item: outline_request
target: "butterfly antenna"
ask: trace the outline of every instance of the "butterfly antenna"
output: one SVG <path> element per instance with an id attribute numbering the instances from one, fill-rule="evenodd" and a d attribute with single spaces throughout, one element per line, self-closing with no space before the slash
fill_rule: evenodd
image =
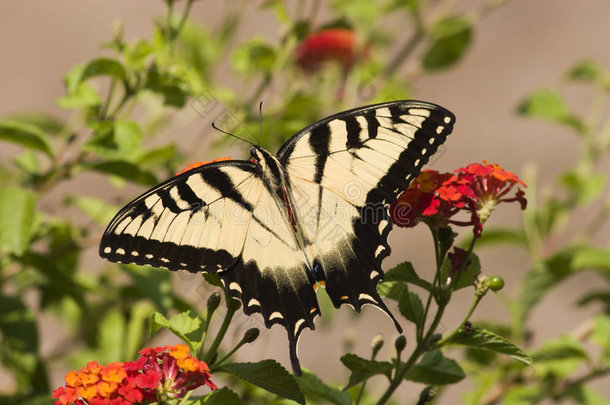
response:
<path id="1" fill-rule="evenodd" d="M 259 105 L 259 130 L 260 128 L 259 135 L 259 141 L 258 146 L 260 146 L 262 139 L 262 109 L 263 101 L 261 101 Z"/>
<path id="2" fill-rule="evenodd" d="M 214 129 L 222 133 L 230 136 L 243 141 L 250 144 L 254 146 L 256 146 L 256 145 L 249 141 L 236 135 L 230 133 L 219 128 L 215 125 L 215 122 L 211 122 L 213 123 L 211 124 Z"/>

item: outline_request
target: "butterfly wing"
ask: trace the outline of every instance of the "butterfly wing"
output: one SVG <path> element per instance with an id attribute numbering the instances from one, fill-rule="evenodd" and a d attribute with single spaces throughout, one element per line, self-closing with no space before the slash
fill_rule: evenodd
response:
<path id="1" fill-rule="evenodd" d="M 374 304 L 394 319 L 376 291 L 376 286 L 383 276 L 381 261 L 391 253 L 387 238 L 391 229 L 387 208 L 420 172 L 423 166 L 437 150 L 452 130 L 455 118 L 452 113 L 437 105 L 416 101 L 399 101 L 355 109 L 326 118 L 304 129 L 289 140 L 278 152 L 278 158 L 285 168 L 291 187 L 291 194 L 299 213 L 305 239 L 314 252 L 317 280 L 324 281 L 328 294 L 337 308 L 346 302 L 359 311 L 363 304 Z"/>
<path id="2" fill-rule="evenodd" d="M 288 331 L 292 360 L 295 371 L 300 370 L 296 353 L 297 338 L 305 326 L 314 329 L 313 318 L 320 313 L 312 285 L 314 281 L 308 277 L 303 253 L 298 247 L 294 233 L 286 219 L 285 206 L 265 186 L 260 176 L 260 166 L 244 161 L 227 161 L 202 166 L 175 177 L 148 191 L 123 208 L 110 223 L 103 236 L 100 246 L 100 255 L 110 261 L 162 267 L 172 270 L 204 271 L 218 274 L 231 295 L 242 300 L 245 314 L 261 313 L 268 328 L 277 323 L 282 324 Z"/>

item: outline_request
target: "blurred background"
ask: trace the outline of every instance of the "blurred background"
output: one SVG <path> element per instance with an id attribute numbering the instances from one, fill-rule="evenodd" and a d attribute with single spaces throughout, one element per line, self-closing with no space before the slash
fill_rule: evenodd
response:
<path id="1" fill-rule="evenodd" d="M 208 160 L 227 155 L 243 159 L 248 148 L 221 140 L 224 136 L 210 129 L 210 121 L 225 122 L 225 129 L 258 137 L 258 102 L 263 100 L 263 145 L 273 150 L 299 128 L 322 116 L 372 102 L 407 97 L 433 102 L 449 109 L 458 117 L 454 132 L 429 167 L 446 172 L 484 159 L 498 164 L 527 181 L 536 178 L 538 197 L 544 195 L 546 185 L 555 185 L 557 176 L 576 163 L 581 153 L 580 139 L 570 127 L 517 114 L 517 109 L 535 89 L 553 88 L 562 94 L 571 112 L 588 115 L 596 92 L 566 79 L 566 72 L 582 60 L 591 60 L 610 68 L 610 2 L 602 0 L 542 0 L 482 1 L 475 0 L 432 2 L 426 19 L 448 14 L 464 16 L 474 21 L 469 44 L 461 56 L 444 68 L 422 69 L 419 48 L 398 64 L 388 80 L 383 71 L 397 59 L 416 29 L 404 13 L 353 10 L 353 14 L 339 15 L 337 10 L 351 10 L 341 1 L 286 2 L 287 18 L 283 21 L 278 2 L 205 0 L 193 3 L 189 24 L 206 27 L 208 33 L 225 27 L 227 15 L 237 16 L 230 36 L 219 50 L 209 46 L 192 58 L 211 71 L 196 85 L 198 93 L 179 108 L 145 100 L 145 107 L 134 105 L 131 116 L 148 120 L 141 130 L 157 132 L 150 145 L 176 144 L 179 152 L 172 164 L 177 170 L 196 160 Z M 62 77 L 76 65 L 112 53 L 111 45 L 101 49 L 121 30 L 126 44 L 141 38 L 154 38 L 155 22 L 165 18 L 167 7 L 163 1 L 141 0 L 122 1 L 64 0 L 41 2 L 26 0 L 0 3 L 0 118 L 31 112 L 43 112 L 72 124 L 84 119 L 56 101 L 67 92 Z M 345 80 L 345 66 L 333 67 L 321 73 L 315 69 L 276 80 L 276 72 L 248 71 L 239 53 L 240 45 L 255 38 L 274 45 L 286 40 L 289 20 L 299 14 L 312 16 L 307 30 L 316 30 L 330 22 L 355 22 L 365 30 L 355 34 L 364 67 L 354 67 Z M 361 357 L 369 357 L 372 336 L 382 332 L 388 342 L 379 357 L 389 358 L 396 333 L 391 321 L 370 307 L 357 316 L 348 307 L 324 311 L 319 330 L 302 333 L 299 350 L 302 365 L 329 381 L 341 384 L 350 375 L 338 359 L 346 344 Z M 596 272 L 581 272 L 547 293 L 526 321 L 532 347 L 571 331 L 601 309 L 601 304 L 578 307 L 573 304 L 585 293 L 603 282 Z M 63 181 L 39 199 L 38 210 L 85 225 L 92 222 L 78 205 L 66 204 L 66 195 L 92 196 L 118 208 L 146 189 L 146 185 L 128 181 L 119 187 L 107 178 L 108 173 L 88 172 Z M 508 244 L 484 247 L 478 251 L 483 273 L 502 275 L 507 282 L 503 292 L 487 297 L 472 319 L 510 320 L 506 302 L 518 295 L 518 285 L 533 263 L 525 248 Z M 428 230 L 423 227 L 393 230 L 390 241 L 394 253 L 384 262 L 386 270 L 403 261 L 411 261 L 421 277 L 431 278 L 434 271 L 432 245 Z M 235 355 L 240 362 L 272 357 L 289 367 L 286 332 L 277 326 L 267 331 L 258 315 L 248 318 L 240 312 L 230 331 L 237 342 L 247 327 L 261 326 L 261 338 Z M 41 355 L 57 354 L 57 344 L 65 344 L 60 305 L 52 315 L 43 315 L 38 323 Z M 213 290 L 197 275 L 174 275 L 173 286 L 187 301 L 204 303 Z M 104 227 L 98 225 L 86 239 L 78 267 L 81 271 L 95 273 L 108 264 L 98 257 L 96 243 Z M 593 210 L 579 209 L 562 227 L 562 231 L 543 248 L 550 252 L 566 243 L 581 224 L 594 218 Z M 459 290 L 444 318 L 442 328 L 453 331 L 473 300 L 471 289 Z M 293 77 L 305 88 L 309 80 L 327 93 L 292 100 L 284 113 L 286 82 Z M 488 225 L 508 228 L 520 225 L 522 214 L 516 205 L 499 206 Z M 50 372 L 50 387 L 61 386 L 64 373 L 75 364 L 58 361 Z M 0 155 L 3 167 L 22 151 L 22 146 L 2 142 Z M 459 395 L 472 388 L 473 381 L 467 378 L 449 389 L 441 403 L 453 403 L 451 391 Z M 589 241 L 596 246 L 607 246 L 610 227 L 605 223 Z M 17 382 L 6 372 L 1 372 L 0 385 L 3 394 L 14 392 Z M 413 402 L 420 391 L 414 384 L 405 384 L 397 396 Z M 606 376 L 592 381 L 592 386 L 610 397 L 610 378 Z M 188 41 L 213 41 L 214 35 L 200 36 L 187 29 Z M 381 391 L 385 381 L 378 377 L 369 385 L 374 392 Z M 40 296 L 30 291 L 24 301 L 35 307 Z M 100 81 L 92 83 L 104 95 L 109 83 Z M 601 173 L 610 168 L 607 159 L 598 162 Z M 159 181 L 171 175 L 169 171 L 157 171 Z M 185 2 L 176 2 L 176 10 L 182 10 Z M 166 344 L 163 337 L 156 337 L 157 344 Z M 288 59 L 290 52 L 273 56 Z M 375 40 L 366 45 L 366 34 Z M 470 230 L 460 229 L 465 238 Z M 608 116 L 607 108 L 598 114 Z"/>

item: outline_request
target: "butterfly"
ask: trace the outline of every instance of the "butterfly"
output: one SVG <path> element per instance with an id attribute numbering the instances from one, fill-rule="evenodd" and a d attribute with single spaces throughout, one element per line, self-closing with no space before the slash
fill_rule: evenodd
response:
<path id="1" fill-rule="evenodd" d="M 171 178 L 143 194 L 121 209 L 106 229 L 99 248 L 100 255 L 109 261 L 218 274 L 230 296 L 241 300 L 245 314 L 261 313 L 267 328 L 280 323 L 287 331 L 291 364 L 295 375 L 301 372 L 297 351 L 299 337 L 304 328 L 315 329 L 314 318 L 321 314 L 315 290 L 322 285 L 336 308 L 346 303 L 359 312 L 363 305 L 370 304 L 379 308 L 392 319 L 398 331 L 403 331 L 377 292 L 376 286 L 383 277 L 382 260 L 391 253 L 387 238 L 392 227 L 387 208 L 419 173 L 453 129 L 455 116 L 443 107 L 425 102 L 409 100 L 383 103 L 352 109 L 325 118 L 305 128 L 290 138 L 275 155 L 258 146 L 252 147 L 250 159 L 221 161 L 198 167 Z"/>

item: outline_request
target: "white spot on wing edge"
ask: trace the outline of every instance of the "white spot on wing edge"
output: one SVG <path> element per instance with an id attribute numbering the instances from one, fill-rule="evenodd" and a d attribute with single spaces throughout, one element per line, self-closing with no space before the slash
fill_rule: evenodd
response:
<path id="1" fill-rule="evenodd" d="M 379 222 L 378 229 L 378 230 L 380 234 L 384 231 L 388 224 L 388 221 L 384 219 L 383 219 Z"/>
<path id="2" fill-rule="evenodd" d="M 451 117 L 447 116 L 444 118 L 444 122 L 447 124 L 449 124 L 451 121 L 452 120 Z"/>
<path id="3" fill-rule="evenodd" d="M 124 255 L 126 253 L 124 249 L 122 248 L 117 248 L 116 250 L 116 254 Z"/>
<path id="4" fill-rule="evenodd" d="M 229 285 L 229 289 L 233 291 L 235 291 L 241 294 L 242 293 L 242 289 L 241 288 L 237 282 L 231 282 Z"/>
<path id="5" fill-rule="evenodd" d="M 271 313 L 269 317 L 269 319 L 270 321 L 274 319 L 282 319 L 284 318 L 282 314 L 280 312 L 274 311 L 276 312 Z"/>
<path id="6" fill-rule="evenodd" d="M 376 277 L 380 275 L 380 273 L 378 271 L 374 270 L 370 272 L 369 278 L 372 280 Z"/>
<path id="7" fill-rule="evenodd" d="M 252 307 L 256 306 L 260 307 L 260 302 L 257 300 L 253 298 L 249 300 L 247 305 L 248 307 Z"/>
<path id="8" fill-rule="evenodd" d="M 152 259 L 154 257 L 153 254 L 149 254 L 151 253 L 147 254 L 146 253 L 145 258 L 150 259 Z"/>
<path id="9" fill-rule="evenodd" d="M 438 127 L 437 125 L 436 132 L 437 134 L 441 134 L 443 132 L 444 128 L 444 126 L 440 125 Z"/>
<path id="10" fill-rule="evenodd" d="M 368 294 L 362 293 L 360 293 L 358 297 L 359 300 L 365 300 L 370 301 L 376 304 L 377 304 L 377 302 L 373 297 Z"/>
<path id="11" fill-rule="evenodd" d="M 135 257 L 139 256 L 139 252 L 134 250 L 134 251 L 131 252 L 131 255 Z"/>
<path id="12" fill-rule="evenodd" d="M 385 250 L 385 246 L 381 245 L 379 245 L 376 250 L 375 253 L 375 257 L 376 257 L 382 252 Z"/>
<path id="13" fill-rule="evenodd" d="M 298 320 L 297 320 L 295 324 L 294 330 L 294 334 L 297 335 L 301 325 L 306 321 L 302 318 Z"/>
<path id="14" fill-rule="evenodd" d="M 103 251 L 106 254 L 108 254 L 112 252 L 112 248 L 110 247 L 105 247 Z"/>

